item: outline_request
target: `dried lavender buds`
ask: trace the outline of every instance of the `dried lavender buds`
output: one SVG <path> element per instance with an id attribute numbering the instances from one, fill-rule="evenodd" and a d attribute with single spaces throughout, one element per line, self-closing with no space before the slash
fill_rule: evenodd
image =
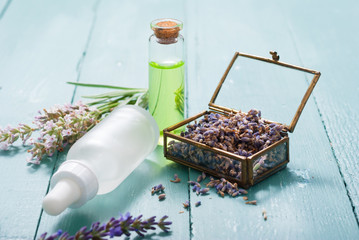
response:
<path id="1" fill-rule="evenodd" d="M 164 200 L 166 198 L 166 194 L 162 193 L 164 194 L 160 194 L 158 197 L 159 200 Z"/>
<path id="2" fill-rule="evenodd" d="M 153 195 L 156 193 L 162 192 L 162 194 L 165 188 L 162 184 L 159 184 L 159 185 L 152 187 L 151 192 L 152 196 Z"/>
<path id="3" fill-rule="evenodd" d="M 246 204 L 253 205 L 257 205 L 257 201 L 255 200 L 250 201 L 246 202 Z"/>
<path id="4" fill-rule="evenodd" d="M 189 201 L 185 201 L 187 202 L 183 203 L 183 207 L 187 209 L 187 207 L 188 209 L 190 205 Z"/>
<path id="5" fill-rule="evenodd" d="M 201 182 L 201 181 L 205 180 L 206 176 L 206 175 L 203 171 L 202 174 L 198 176 L 197 181 L 197 182 Z"/>
<path id="6" fill-rule="evenodd" d="M 171 179 L 170 182 L 177 183 L 181 182 L 181 180 L 176 173 L 174 176 L 174 180 Z"/>
<path id="7" fill-rule="evenodd" d="M 194 193 L 195 191 L 197 195 L 202 194 L 202 195 L 206 195 L 208 193 L 209 189 L 210 188 L 201 188 L 201 186 L 199 182 L 189 181 L 188 182 L 192 187 L 193 185 L 192 190 Z"/>
<path id="8" fill-rule="evenodd" d="M 202 118 L 187 125 L 187 130 L 181 133 L 181 136 L 215 148 L 229 152 L 245 158 L 250 157 L 254 154 L 270 146 L 283 138 L 286 134 L 283 130 L 283 125 L 275 123 L 269 123 L 262 119 L 260 111 L 252 109 L 248 113 L 240 112 L 226 116 L 215 113 L 211 113 L 205 114 Z M 169 140 L 167 150 L 167 154 L 172 157 L 196 164 L 209 170 L 213 170 L 221 174 L 241 181 L 242 173 L 242 167 L 241 160 L 224 156 L 220 153 L 204 149 L 200 147 L 191 144 L 173 140 Z M 287 141 L 282 144 L 278 145 L 262 155 L 253 159 L 253 177 L 256 178 L 281 163 L 287 160 Z M 197 182 L 201 182 L 205 178 L 205 174 L 198 177 Z M 222 195 L 221 190 L 218 194 Z"/>
<path id="9" fill-rule="evenodd" d="M 248 113 L 238 112 L 237 114 L 227 117 L 223 115 L 213 113 L 207 114 L 197 123 L 187 125 L 187 132 L 182 132 L 182 136 L 205 144 L 209 146 L 218 148 L 241 156 L 248 157 L 261 150 L 269 146 L 282 138 L 281 133 L 283 129 L 282 125 L 274 123 L 266 123 L 261 117 L 261 112 L 252 108 Z"/>
<path id="10" fill-rule="evenodd" d="M 249 193 L 247 191 L 238 187 L 237 183 L 232 183 L 227 180 L 223 178 L 215 180 L 212 176 L 210 179 L 211 179 L 209 183 L 207 183 L 207 187 L 215 188 L 216 189 L 218 194 L 222 197 L 224 197 L 226 192 L 229 196 L 234 197 L 240 195 Z"/>
<path id="11" fill-rule="evenodd" d="M 267 218 L 267 214 L 266 210 L 263 210 L 262 213 L 263 218 L 266 222 Z"/>

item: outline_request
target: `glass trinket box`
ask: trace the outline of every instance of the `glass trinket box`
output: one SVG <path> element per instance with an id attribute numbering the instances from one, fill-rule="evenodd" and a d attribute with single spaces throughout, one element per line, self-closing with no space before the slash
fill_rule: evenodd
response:
<path id="1" fill-rule="evenodd" d="M 279 61 L 279 55 L 271 50 L 272 59 L 236 52 L 220 81 L 209 103 L 209 109 L 201 112 L 174 125 L 163 130 L 164 140 L 164 156 L 173 161 L 207 173 L 215 177 L 224 178 L 232 182 L 237 182 L 242 188 L 248 188 L 286 167 L 289 161 L 289 133 L 292 133 L 305 106 L 320 76 L 320 72 L 293 65 Z M 301 91 L 305 92 L 304 96 L 296 94 Z M 281 121 L 273 121 L 268 119 L 281 119 Z M 177 134 L 179 129 L 183 130 L 181 134 Z M 248 110 L 248 113 L 237 109 Z M 258 79 L 265 79 L 265 81 L 258 81 Z M 254 107 L 262 111 L 252 109 Z M 290 121 L 288 125 L 283 123 Z"/>

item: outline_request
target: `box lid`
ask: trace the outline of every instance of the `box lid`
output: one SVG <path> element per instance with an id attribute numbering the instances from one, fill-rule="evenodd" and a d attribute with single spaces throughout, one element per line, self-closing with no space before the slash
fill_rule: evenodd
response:
<path id="1" fill-rule="evenodd" d="M 236 52 L 219 83 L 209 103 L 209 108 L 216 111 L 225 112 L 235 112 L 239 110 L 246 111 L 255 108 L 262 111 L 262 117 L 269 122 L 276 122 L 284 125 L 286 131 L 293 132 L 295 127 L 302 112 L 320 76 L 320 72 L 313 70 L 293 65 L 279 61 L 279 55 L 275 52 L 271 51 L 272 59 Z M 261 81 L 256 80 L 261 78 Z"/>

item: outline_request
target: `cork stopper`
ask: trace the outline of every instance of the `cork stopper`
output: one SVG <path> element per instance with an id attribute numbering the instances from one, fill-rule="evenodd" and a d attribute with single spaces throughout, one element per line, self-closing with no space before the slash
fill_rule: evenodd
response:
<path id="1" fill-rule="evenodd" d="M 170 44 L 175 43 L 177 42 L 177 38 L 179 34 L 179 31 L 182 30 L 183 24 L 181 21 L 175 19 L 171 19 L 168 18 L 164 19 L 158 19 L 151 22 L 151 29 L 153 30 L 158 42 L 162 44 Z"/>

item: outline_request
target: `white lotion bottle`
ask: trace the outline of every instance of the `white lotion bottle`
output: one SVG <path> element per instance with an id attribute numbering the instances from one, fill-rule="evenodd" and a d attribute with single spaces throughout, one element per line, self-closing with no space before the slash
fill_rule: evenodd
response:
<path id="1" fill-rule="evenodd" d="M 42 207 L 49 215 L 57 215 L 64 211 L 67 207 L 76 208 L 81 206 L 98 194 L 105 194 L 113 190 L 156 148 L 159 137 L 159 129 L 154 119 L 149 112 L 137 106 L 131 105 L 125 105 L 115 109 L 103 120 L 87 133 L 72 146 L 68 152 L 67 159 L 53 176 L 51 180 L 51 191 L 44 197 Z"/>

